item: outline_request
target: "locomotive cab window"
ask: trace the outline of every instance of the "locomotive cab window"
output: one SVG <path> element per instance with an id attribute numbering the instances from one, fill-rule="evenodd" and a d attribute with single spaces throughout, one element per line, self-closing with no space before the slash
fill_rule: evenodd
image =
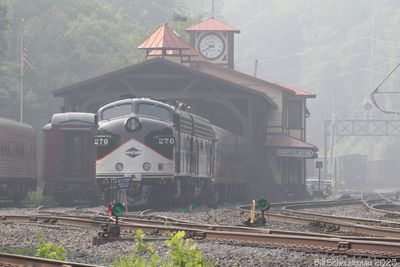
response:
<path id="1" fill-rule="evenodd" d="M 131 114 L 133 111 L 133 107 L 131 103 L 127 104 L 115 105 L 109 108 L 104 110 L 101 115 L 102 120 L 108 120 L 116 117 Z"/>
<path id="2" fill-rule="evenodd" d="M 165 121 L 172 122 L 172 116 L 171 111 L 167 109 L 156 104 L 148 103 L 140 103 L 138 106 L 138 114 L 151 117 L 154 117 Z"/>

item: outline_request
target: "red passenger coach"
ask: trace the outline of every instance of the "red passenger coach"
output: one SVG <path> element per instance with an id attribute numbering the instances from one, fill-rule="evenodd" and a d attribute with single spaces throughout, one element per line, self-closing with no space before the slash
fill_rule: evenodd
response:
<path id="1" fill-rule="evenodd" d="M 36 135 L 34 129 L 29 125 L 6 119 L 0 118 L 0 199 L 11 199 L 17 203 L 24 199 L 29 190 L 35 190 L 37 180 L 36 179 Z"/>
<path id="2" fill-rule="evenodd" d="M 97 119 L 96 114 L 71 112 L 72 113 L 64 113 L 54 114 L 50 123 L 44 127 L 44 154 L 43 167 L 45 187 L 44 194 L 51 196 L 59 203 L 72 203 L 80 201 L 97 201 L 99 195 L 95 177 L 96 149 L 94 145 L 94 139 L 97 129 Z"/>

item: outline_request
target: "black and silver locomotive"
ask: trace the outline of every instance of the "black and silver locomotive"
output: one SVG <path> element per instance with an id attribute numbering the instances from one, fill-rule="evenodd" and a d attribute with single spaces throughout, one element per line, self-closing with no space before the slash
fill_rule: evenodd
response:
<path id="1" fill-rule="evenodd" d="M 122 99 L 108 104 L 100 108 L 98 112 L 99 126 L 94 142 L 97 147 L 96 176 L 106 201 L 111 201 L 122 197 L 126 198 L 128 203 L 136 205 L 157 205 L 179 201 L 210 200 L 235 192 L 244 182 L 244 175 L 246 168 L 241 152 L 245 144 L 244 139 L 212 124 L 206 119 L 186 111 L 182 104 L 176 107 L 157 101 L 145 98 Z"/>

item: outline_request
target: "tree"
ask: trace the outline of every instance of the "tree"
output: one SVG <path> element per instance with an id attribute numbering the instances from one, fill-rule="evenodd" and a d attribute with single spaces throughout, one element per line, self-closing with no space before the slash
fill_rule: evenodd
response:
<path id="1" fill-rule="evenodd" d="M 5 55 L 4 54 L 6 50 L 7 46 L 7 40 L 8 22 L 9 24 L 8 17 L 8 2 L 5 0 L 0 0 L 0 58 Z"/>
<path id="2" fill-rule="evenodd" d="M 145 30 L 133 22 L 123 10 L 118 10 L 101 0 L 70 1 L 64 0 L 59 1 L 43 0 L 12 0 L 11 4 L 10 13 L 12 24 L 12 30 L 9 53 L 12 68 L 8 68 L 7 79 L 18 82 L 12 86 L 12 92 L 18 92 L 19 37 L 19 31 L 18 22 L 23 18 L 25 22 L 25 38 L 29 56 L 30 68 L 26 71 L 25 80 L 25 112 L 24 116 L 27 122 L 36 126 L 40 129 L 47 121 L 51 114 L 59 111 L 60 101 L 54 101 L 51 91 L 60 87 L 135 63 L 143 58 L 143 54 L 136 49 L 139 42 L 143 40 Z M 11 93 L 7 95 L 3 94 L 5 103 L 17 102 L 18 95 Z M 3 115 L 9 111 L 1 104 L 0 111 Z M 13 113 L 19 114 L 14 109 Z"/>

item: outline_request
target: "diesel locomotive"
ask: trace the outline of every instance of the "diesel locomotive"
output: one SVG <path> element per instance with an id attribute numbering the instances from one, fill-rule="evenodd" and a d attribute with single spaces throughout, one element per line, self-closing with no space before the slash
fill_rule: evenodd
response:
<path id="1" fill-rule="evenodd" d="M 18 203 L 26 197 L 27 192 L 35 190 L 37 181 L 36 164 L 36 134 L 33 128 L 29 125 L 11 120 L 0 118 L 0 199 L 8 200 L 12 200 L 16 203 Z"/>
<path id="2" fill-rule="evenodd" d="M 93 143 L 94 137 L 97 132 L 97 115 L 89 113 L 70 112 L 54 114 L 51 120 L 43 129 L 43 169 L 44 195 L 53 197 L 58 202 L 62 204 L 72 204 L 76 202 L 89 202 L 96 203 L 99 199 L 98 185 L 95 179 L 95 171 L 96 149 Z"/>
<path id="3" fill-rule="evenodd" d="M 243 138 L 214 125 L 208 120 L 187 111 L 182 103 L 176 107 L 154 100 L 142 98 L 125 99 L 110 103 L 100 108 L 98 112 L 98 133 L 93 141 L 97 147 L 96 174 L 105 201 L 111 201 L 120 197 L 121 191 L 130 205 L 155 205 L 185 201 L 216 201 L 220 197 L 226 197 L 230 194 L 235 194 L 244 182 L 246 168 L 243 154 L 245 143 Z"/>
<path id="4" fill-rule="evenodd" d="M 45 195 L 52 195 L 60 204 L 73 200 L 86 200 L 93 202 L 97 199 L 102 199 L 107 203 L 116 200 L 127 202 L 130 206 L 161 206 L 169 203 L 197 201 L 215 203 L 220 198 L 235 197 L 243 184 L 247 169 L 244 153 L 246 144 L 244 138 L 214 125 L 208 120 L 189 112 L 182 103 L 175 106 L 147 98 L 127 98 L 106 104 L 99 109 L 97 114 L 74 112 L 54 114 L 50 123 L 44 127 L 44 167 Z"/>

